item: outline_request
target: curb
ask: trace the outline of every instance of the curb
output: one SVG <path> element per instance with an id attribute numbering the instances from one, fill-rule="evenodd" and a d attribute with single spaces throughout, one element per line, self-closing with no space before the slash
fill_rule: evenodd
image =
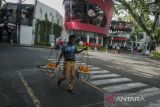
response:
<path id="1" fill-rule="evenodd" d="M 13 46 L 28 47 L 30 47 L 41 48 L 52 49 L 54 49 L 48 46 L 44 46 L 34 45 L 24 45 L 14 44 Z"/>
<path id="2" fill-rule="evenodd" d="M 19 45 L 19 44 L 15 44 L 11 46 L 20 46 L 20 47 L 34 47 L 34 48 L 45 48 L 45 49 L 54 49 L 48 46 L 39 46 L 39 45 Z M 150 57 L 150 59 L 157 60 L 157 61 L 160 61 L 160 58 L 159 57 Z M 93 55 L 89 53 L 89 55 L 96 56 L 96 55 Z M 96 52 L 96 51 L 90 51 L 90 52 Z M 100 53 L 105 53 L 105 52 L 100 52 Z M 98 52 L 98 51 L 97 51 Z M 140 54 L 141 55 L 141 54 Z M 142 55 L 143 56 L 143 55 Z"/>
<path id="3" fill-rule="evenodd" d="M 52 49 L 53 49 L 53 48 L 49 46 L 45 46 L 33 45 L 25 45 L 13 44 L 15 45 L 11 45 L 13 46 L 26 47 L 30 47 L 39 48 Z"/>

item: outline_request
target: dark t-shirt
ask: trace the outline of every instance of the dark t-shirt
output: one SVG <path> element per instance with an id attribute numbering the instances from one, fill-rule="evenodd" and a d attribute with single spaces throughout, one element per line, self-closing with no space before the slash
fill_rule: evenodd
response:
<path id="1" fill-rule="evenodd" d="M 62 47 L 62 54 L 64 57 L 65 61 L 75 61 L 75 54 L 78 52 L 76 46 L 73 44 L 68 42 L 67 44 Z"/>

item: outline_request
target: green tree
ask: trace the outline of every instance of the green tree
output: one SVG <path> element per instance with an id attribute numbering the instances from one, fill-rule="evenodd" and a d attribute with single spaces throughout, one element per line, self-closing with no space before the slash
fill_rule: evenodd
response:
<path id="1" fill-rule="evenodd" d="M 118 8 L 127 10 L 127 11 L 132 17 L 137 24 L 141 27 L 143 31 L 147 33 L 147 35 L 151 37 L 152 42 L 157 46 L 159 46 L 160 44 L 160 27 L 158 27 L 156 23 L 159 17 L 158 18 L 159 14 L 158 12 L 154 13 L 154 14 L 149 11 L 149 4 L 146 3 L 146 0 L 119 0 L 120 4 L 117 5 L 119 5 Z M 150 16 L 154 16 L 154 20 L 152 20 L 151 21 Z"/>
<path id="2" fill-rule="evenodd" d="M 53 26 L 53 33 L 56 37 L 61 36 L 62 27 L 60 26 L 56 23 L 54 23 Z"/>
<path id="3" fill-rule="evenodd" d="M 47 45 L 49 44 L 49 34 L 52 34 L 56 36 L 57 37 L 61 35 L 62 27 L 57 24 L 58 23 L 53 23 L 53 18 L 54 18 L 53 16 L 51 21 L 48 20 L 48 16 L 46 12 L 45 16 L 45 20 L 37 20 L 37 22 L 35 24 L 35 36 L 36 34 L 35 38 L 35 42 L 36 44 Z"/>
<path id="4" fill-rule="evenodd" d="M 36 42 L 34 43 L 39 44 L 45 45 L 49 44 L 49 34 L 52 34 L 51 29 L 52 31 L 52 21 L 51 23 L 48 19 L 48 16 L 46 12 L 45 16 L 45 20 L 37 20 L 36 24 L 35 25 L 35 29 L 36 41 L 35 39 Z"/>
<path id="5" fill-rule="evenodd" d="M 141 36 L 142 32 L 143 32 L 141 28 L 138 26 L 140 25 L 134 24 L 134 30 L 132 31 L 132 35 L 137 36 Z"/>

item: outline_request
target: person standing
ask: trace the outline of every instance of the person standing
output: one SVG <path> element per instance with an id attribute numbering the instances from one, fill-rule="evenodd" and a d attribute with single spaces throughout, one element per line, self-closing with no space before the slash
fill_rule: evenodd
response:
<path id="1" fill-rule="evenodd" d="M 106 53 L 108 53 L 108 44 L 106 44 Z"/>
<path id="2" fill-rule="evenodd" d="M 119 54 L 120 52 L 120 44 L 118 44 L 116 48 L 117 52 L 115 53 Z"/>
<path id="3" fill-rule="evenodd" d="M 115 49 L 115 54 L 117 54 L 117 48 L 118 46 L 116 42 L 114 47 Z"/>
<path id="4" fill-rule="evenodd" d="M 57 84 L 59 87 L 61 83 L 61 82 L 65 80 L 66 79 L 68 80 L 68 84 L 67 91 L 72 94 L 73 94 L 73 89 L 75 85 L 75 75 L 76 69 L 75 54 L 83 52 L 85 50 L 87 50 L 87 48 L 85 48 L 81 50 L 77 50 L 76 45 L 75 47 L 76 40 L 76 36 L 74 35 L 70 35 L 69 38 L 69 42 L 67 42 L 67 44 L 62 47 L 62 51 L 57 63 L 57 65 L 59 65 L 61 58 L 64 57 L 64 61 L 63 72 L 62 76 L 58 79 Z"/>
<path id="5" fill-rule="evenodd" d="M 4 30 L 3 33 L 3 38 L 2 36 L 3 42 L 3 44 L 6 44 L 8 40 L 8 34 L 6 30 Z"/>

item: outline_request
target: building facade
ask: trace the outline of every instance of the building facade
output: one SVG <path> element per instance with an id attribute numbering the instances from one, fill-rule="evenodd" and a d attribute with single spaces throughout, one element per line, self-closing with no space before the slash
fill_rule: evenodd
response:
<path id="1" fill-rule="evenodd" d="M 17 26 L 18 22 L 21 22 L 21 27 L 23 30 L 23 27 L 29 27 L 30 29 L 32 28 L 33 14 L 34 9 L 34 5 L 28 4 L 22 4 L 21 7 L 21 15 L 22 16 L 18 17 L 18 11 L 17 11 L 19 7 L 19 4 L 14 3 L 10 3 L 8 2 L 2 7 L 1 11 L 0 26 L 0 31 L 1 35 L 0 39 L 1 43 L 2 41 L 6 41 L 8 43 L 12 42 L 17 44 L 19 40 L 20 42 L 22 41 L 17 39 L 19 38 L 17 34 Z M 5 38 L 7 40 L 2 40 Z M 23 33 L 20 30 L 21 34 Z"/>
<path id="2" fill-rule="evenodd" d="M 107 43 L 108 47 L 112 48 L 113 47 L 116 45 L 118 45 L 123 48 L 126 48 L 129 44 L 130 39 L 132 30 L 133 30 L 133 23 L 131 22 L 120 21 L 116 20 L 112 20 L 109 31 L 107 39 Z"/>
<path id="3" fill-rule="evenodd" d="M 63 27 L 64 19 L 62 15 L 56 10 L 55 9 L 44 4 L 38 1 L 37 2 L 35 6 L 35 14 L 33 22 L 33 33 L 34 31 L 33 36 L 35 41 L 33 42 L 36 44 L 40 44 L 44 45 L 49 44 L 52 42 L 54 42 L 55 38 L 61 37 L 65 31 Z"/>
<path id="4" fill-rule="evenodd" d="M 114 9 L 114 4 L 112 0 L 64 0 L 65 16 L 65 22 L 64 24 L 68 34 L 73 34 L 77 35 L 78 41 L 83 41 L 83 42 L 100 44 L 102 46 L 107 43 L 104 43 L 105 39 L 107 36 L 109 29 L 110 24 L 111 22 Z"/>
<path id="5" fill-rule="evenodd" d="M 2 16 L 4 16 L 0 18 L 0 34 L 1 32 L 0 41 L 4 42 L 3 41 L 4 36 L 5 34 L 8 43 L 10 43 L 12 41 L 14 43 L 18 43 L 27 45 L 42 44 L 46 45 L 54 41 L 54 37 L 57 37 L 62 36 L 63 29 L 63 18 L 61 14 L 56 10 L 38 1 L 36 4 L 27 4 L 9 3 L 9 2 L 4 5 L 1 10 Z M 18 32 L 18 27 L 19 23 L 20 25 L 19 31 Z M 5 28 L 5 32 L 3 32 L 4 30 Z"/>

